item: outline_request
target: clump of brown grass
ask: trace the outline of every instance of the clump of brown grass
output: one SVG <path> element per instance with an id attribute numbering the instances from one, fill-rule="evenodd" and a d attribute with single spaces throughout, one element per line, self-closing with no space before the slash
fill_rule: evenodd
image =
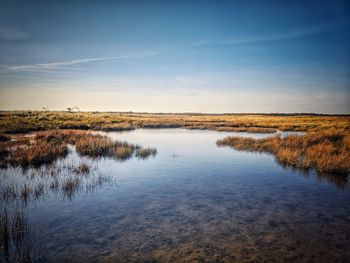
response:
<path id="1" fill-rule="evenodd" d="M 15 166 L 30 167 L 28 166 L 37 167 L 45 164 L 49 164 L 60 158 L 65 157 L 68 153 L 67 145 L 70 144 L 75 146 L 77 152 L 81 155 L 95 158 L 100 157 L 111 157 L 120 160 L 124 160 L 132 157 L 137 154 L 136 150 L 144 149 L 142 147 L 124 142 L 114 141 L 106 136 L 85 131 L 54 130 L 37 133 L 35 137 L 18 137 L 12 140 L 4 142 L 0 142 L 0 166 L 4 168 L 8 166 L 17 167 Z"/>
<path id="2" fill-rule="evenodd" d="M 20 165 L 24 167 L 31 166 L 39 166 L 45 164 L 51 163 L 57 159 L 57 158 L 66 156 L 68 152 L 66 145 L 64 144 L 53 143 L 45 141 L 36 141 L 30 145 L 26 147 L 18 147 L 11 151 L 10 154 L 9 164 L 12 166 L 16 166 Z"/>
<path id="3" fill-rule="evenodd" d="M 157 150 L 154 148 L 139 148 L 141 149 L 137 149 L 136 153 L 136 157 L 140 158 L 141 159 L 147 158 L 152 155 L 153 156 L 155 156 L 157 154 Z"/>
<path id="4" fill-rule="evenodd" d="M 133 145 L 131 148 L 130 145 L 123 145 L 125 146 L 119 146 L 114 148 L 116 149 L 113 149 L 113 156 L 114 156 L 118 159 L 123 160 L 131 158 L 132 154 L 133 155 L 135 147 L 134 149 Z"/>
<path id="5" fill-rule="evenodd" d="M 8 163 L 6 160 L 7 159 L 8 161 L 8 158 L 11 152 L 13 152 L 20 148 L 22 148 L 28 146 L 30 143 L 30 141 L 28 137 L 18 138 L 15 137 L 15 138 L 8 140 L 0 141 L 0 168 L 6 168 L 6 167 Z"/>
<path id="6" fill-rule="evenodd" d="M 217 141 L 217 145 L 222 146 L 230 146 L 238 150 L 257 152 L 265 152 L 273 154 L 279 163 L 297 168 L 306 169 L 315 168 L 318 173 L 331 173 L 348 175 L 350 172 L 350 134 L 344 130 L 339 130 L 331 129 L 326 131 L 306 133 L 304 136 L 290 135 L 283 138 L 278 135 L 260 139 L 237 137 L 228 137 Z"/>
<path id="7" fill-rule="evenodd" d="M 105 136 L 97 135 L 87 136 L 82 140 L 79 140 L 75 142 L 76 149 L 79 154 L 92 157 L 112 157 L 120 160 L 124 160 L 132 157 L 134 153 L 135 149 L 141 148 L 135 145 L 124 142 L 114 141 L 109 138 Z"/>

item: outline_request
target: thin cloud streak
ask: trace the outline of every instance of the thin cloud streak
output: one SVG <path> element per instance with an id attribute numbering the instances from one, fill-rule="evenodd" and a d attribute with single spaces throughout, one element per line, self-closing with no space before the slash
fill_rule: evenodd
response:
<path id="1" fill-rule="evenodd" d="M 149 57 L 158 55 L 158 53 L 153 52 L 151 53 L 137 54 L 127 55 L 104 57 L 90 58 L 78 59 L 67 61 L 56 62 L 46 63 L 31 64 L 27 65 L 13 66 L 9 67 L 9 70 L 14 71 L 26 71 L 47 70 L 61 68 L 65 66 L 81 64 L 108 60 L 120 60 L 138 58 Z"/>
<path id="2" fill-rule="evenodd" d="M 20 40 L 25 39 L 28 37 L 26 33 L 20 29 L 16 27 L 10 26 L 0 26 L 0 40 L 11 41 L 16 40 Z"/>
<path id="3" fill-rule="evenodd" d="M 252 44 L 257 44 L 266 42 L 270 42 L 288 40 L 297 39 L 318 34 L 325 33 L 341 27 L 345 25 L 341 23 L 335 24 L 321 25 L 312 27 L 306 29 L 295 31 L 291 31 L 283 33 L 276 34 L 264 36 L 260 36 L 249 38 L 234 39 L 218 40 L 204 39 L 197 42 L 193 43 L 192 47 L 198 47 L 206 45 L 214 44 L 229 45 Z"/>

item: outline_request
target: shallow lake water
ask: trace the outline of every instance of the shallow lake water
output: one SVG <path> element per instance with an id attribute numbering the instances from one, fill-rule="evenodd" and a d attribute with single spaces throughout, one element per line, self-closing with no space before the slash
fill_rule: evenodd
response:
<path id="1" fill-rule="evenodd" d="M 277 163 L 272 155 L 240 152 L 228 147 L 217 147 L 216 141 L 230 135 L 261 137 L 272 135 L 264 134 L 232 133 L 201 130 L 171 129 L 141 129 L 132 131 L 107 133 L 115 139 L 157 148 L 157 155 L 146 160 L 132 159 L 121 162 L 109 159 L 94 161 L 99 172 L 107 174 L 114 180 L 91 191 L 82 191 L 69 198 L 55 194 L 27 203 L 25 210 L 33 229 L 35 246 L 42 247 L 48 262 L 128 262 L 133 261 L 198 262 L 345 262 L 350 259 L 350 194 L 347 179 L 329 175 L 318 176 L 312 171 L 308 173 L 283 167 Z M 1 182 L 19 179 L 20 170 L 2 171 Z M 73 152 L 68 158 L 69 162 L 79 161 L 79 157 Z"/>

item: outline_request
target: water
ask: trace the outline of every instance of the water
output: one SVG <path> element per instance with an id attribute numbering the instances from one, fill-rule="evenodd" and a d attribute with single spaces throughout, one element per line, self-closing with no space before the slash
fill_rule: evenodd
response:
<path id="1" fill-rule="evenodd" d="M 272 155 L 241 152 L 225 147 L 216 147 L 216 141 L 230 135 L 261 137 L 270 135 L 175 129 L 142 129 L 133 131 L 108 133 L 113 138 L 156 148 L 158 152 L 156 157 L 145 160 L 133 159 L 122 162 L 105 159 L 97 161 L 98 171 L 115 179 L 114 183 L 103 184 L 93 192 L 80 191 L 72 198 L 62 198 L 62 195 L 51 194 L 42 199 L 28 202 L 26 209 L 30 221 L 33 225 L 36 245 L 44 249 L 46 259 L 53 262 L 68 261 L 86 262 L 109 261 L 118 262 L 141 261 L 234 262 L 269 262 L 273 261 L 346 262 L 350 257 L 350 193 L 347 181 L 330 175 L 320 177 L 313 173 L 306 174 L 300 171 L 294 171 L 279 166 Z M 67 161 L 77 160 L 78 156 L 72 154 Z M 1 177 L 3 183 L 8 180 L 8 175 Z"/>

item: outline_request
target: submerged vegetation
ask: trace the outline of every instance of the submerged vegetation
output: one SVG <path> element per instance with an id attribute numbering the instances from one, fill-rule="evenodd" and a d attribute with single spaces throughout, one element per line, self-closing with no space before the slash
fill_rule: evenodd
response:
<path id="1" fill-rule="evenodd" d="M 105 185 L 115 185 L 115 178 L 108 174 L 98 172 L 97 170 L 91 170 L 90 166 L 86 164 L 83 166 L 79 165 L 75 167 L 56 166 L 42 170 L 33 170 L 27 178 L 26 177 L 27 173 L 16 177 L 17 182 L 15 183 L 8 182 L 0 187 L 0 199 L 3 204 L 7 204 L 16 203 L 26 205 L 30 202 L 42 200 L 46 197 L 53 194 L 63 199 L 73 199 L 77 193 L 86 194 L 93 192 L 101 187 Z M 5 175 L 1 174 L 1 179 L 3 179 Z M 86 166 L 86 168 L 81 168 Z"/>
<path id="2" fill-rule="evenodd" d="M 15 137 L 11 140 L 0 142 L 0 164 L 2 168 L 20 166 L 25 168 L 30 167 L 38 167 L 45 164 L 49 164 L 60 158 L 65 157 L 68 153 L 68 145 L 73 145 L 81 156 L 87 156 L 92 158 L 105 157 L 111 157 L 121 161 L 135 156 L 139 157 L 141 151 L 144 158 L 157 153 L 153 148 L 145 149 L 140 146 L 131 144 L 124 142 L 114 141 L 106 136 L 85 131 L 56 130 L 48 131 L 40 132 L 32 136 Z M 87 167 L 80 167 L 80 173 L 86 172 Z"/>
<path id="3" fill-rule="evenodd" d="M 82 163 L 80 164 L 75 168 L 73 170 L 75 173 L 80 174 L 87 174 L 89 173 L 91 168 L 90 167 L 89 165 L 85 163 Z"/>
<path id="4" fill-rule="evenodd" d="M 44 262 L 45 258 L 42 251 L 36 251 L 34 247 L 34 242 L 32 234 L 32 229 L 30 224 L 27 218 L 24 214 L 22 210 L 17 210 L 12 213 L 11 213 L 6 209 L 0 211 L 0 262 Z"/>
<path id="5" fill-rule="evenodd" d="M 302 136 L 294 135 L 289 135 L 285 137 L 278 135 L 271 137 L 258 139 L 238 137 L 228 137 L 217 141 L 217 145 L 222 146 L 230 146 L 238 150 L 256 152 L 265 152 L 273 154 L 279 163 L 290 167 L 309 170 L 313 168 L 319 173 L 333 173 L 348 176 L 350 173 L 350 135 L 349 131 L 332 129 L 319 132 L 310 132 Z"/>

